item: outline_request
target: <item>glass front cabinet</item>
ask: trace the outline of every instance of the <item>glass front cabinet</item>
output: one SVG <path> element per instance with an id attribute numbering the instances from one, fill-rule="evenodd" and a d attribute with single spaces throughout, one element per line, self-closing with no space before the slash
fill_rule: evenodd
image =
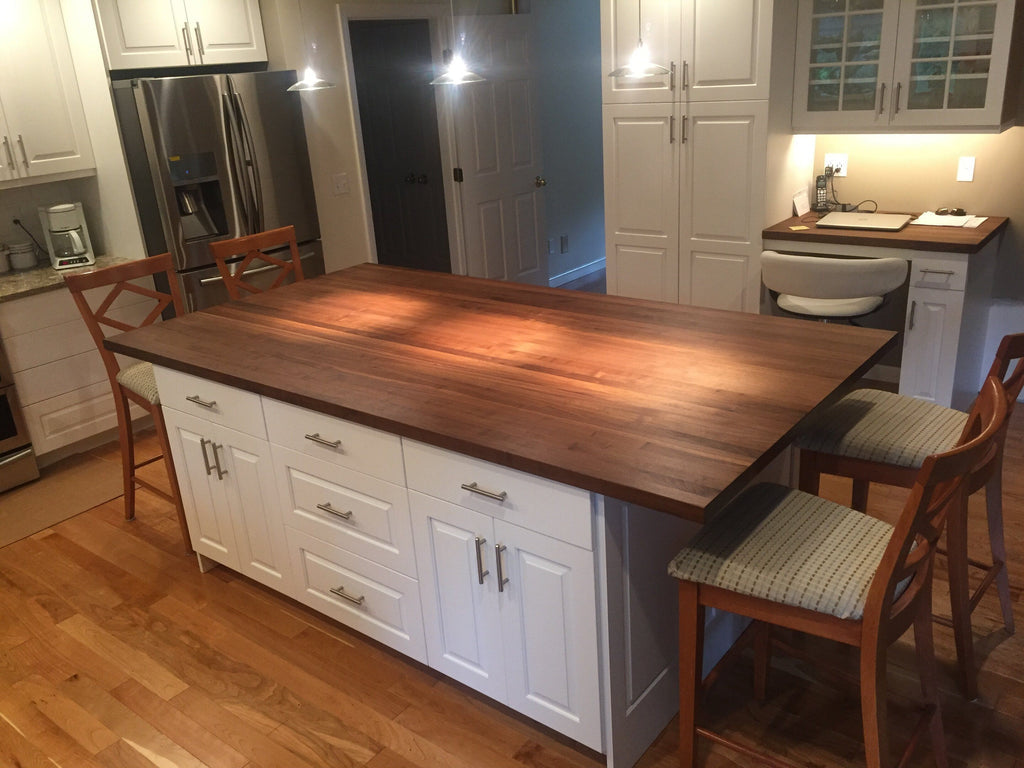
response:
<path id="1" fill-rule="evenodd" d="M 793 129 L 798 132 L 848 132 L 943 129 L 997 130 L 1012 119 L 1011 105 L 1004 100 L 1014 16 L 1014 0 L 799 0 L 797 55 L 794 82 Z"/>

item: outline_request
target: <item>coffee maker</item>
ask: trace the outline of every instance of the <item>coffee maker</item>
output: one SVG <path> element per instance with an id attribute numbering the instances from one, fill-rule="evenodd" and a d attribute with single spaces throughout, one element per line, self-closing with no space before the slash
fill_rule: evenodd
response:
<path id="1" fill-rule="evenodd" d="M 77 202 L 60 204 L 38 208 L 51 264 L 56 270 L 95 264 L 95 259 L 83 213 L 82 204 Z"/>

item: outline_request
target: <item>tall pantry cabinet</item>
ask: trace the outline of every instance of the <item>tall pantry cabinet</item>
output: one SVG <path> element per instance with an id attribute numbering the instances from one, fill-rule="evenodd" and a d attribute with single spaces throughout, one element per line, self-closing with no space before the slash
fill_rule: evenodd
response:
<path id="1" fill-rule="evenodd" d="M 602 43 L 606 251 L 609 294 L 752 312 L 759 311 L 761 231 L 763 226 L 772 12 L 770 0 L 602 0 Z M 606 76 L 627 62 L 641 37 L 653 61 L 669 69 L 668 74 L 639 78 Z"/>

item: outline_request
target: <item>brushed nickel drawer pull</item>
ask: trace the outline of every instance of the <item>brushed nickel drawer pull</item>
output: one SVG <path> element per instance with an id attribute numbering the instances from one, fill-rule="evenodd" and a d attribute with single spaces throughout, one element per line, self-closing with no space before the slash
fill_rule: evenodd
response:
<path id="1" fill-rule="evenodd" d="M 909 329 L 907 329 L 911 331 L 915 329 L 916 300 L 911 301 L 911 309 L 909 315 Z"/>
<path id="2" fill-rule="evenodd" d="M 313 433 L 311 434 L 305 434 L 305 438 L 318 444 L 334 449 L 340 448 L 341 444 L 341 440 L 331 441 L 321 437 L 319 433 Z"/>
<path id="3" fill-rule="evenodd" d="M 498 588 L 498 592 L 504 592 L 504 586 L 511 580 L 504 575 L 504 568 L 502 562 L 502 555 L 507 549 L 506 545 L 500 544 L 495 546 L 496 561 Z"/>
<path id="4" fill-rule="evenodd" d="M 356 605 L 362 605 L 365 601 L 365 595 L 361 595 L 357 597 L 351 595 L 346 592 L 344 586 L 337 586 L 339 587 L 329 589 L 329 592 Z"/>
<path id="5" fill-rule="evenodd" d="M 923 274 L 933 274 L 940 275 L 953 276 L 957 273 L 953 270 L 942 270 L 926 268 L 923 268 L 919 271 Z"/>
<path id="6" fill-rule="evenodd" d="M 18 133 L 18 142 L 21 152 L 24 164 L 26 169 L 30 169 L 30 162 L 27 153 L 24 140 L 22 135 Z"/>
<path id="7" fill-rule="evenodd" d="M 6 135 L 3 139 L 3 145 L 8 164 L 12 171 L 16 171 L 16 167 L 9 139 Z"/>
<path id="8" fill-rule="evenodd" d="M 321 510 L 332 515 L 339 517 L 345 520 L 349 520 L 352 516 L 352 511 L 345 511 L 334 509 L 330 502 L 318 504 L 315 506 Z"/>
<path id="9" fill-rule="evenodd" d="M 199 53 L 201 58 L 205 55 L 203 40 L 199 22 L 196 22 L 195 26 L 195 30 Z"/>
<path id="10" fill-rule="evenodd" d="M 201 437 L 200 442 L 206 475 L 211 475 L 215 467 L 210 463 L 206 447 L 208 442 L 212 447 L 213 441 Z"/>
<path id="11" fill-rule="evenodd" d="M 480 488 L 475 481 L 471 483 L 465 483 L 461 485 L 461 489 L 501 502 L 505 501 L 507 497 L 507 492 L 505 491 L 495 492 Z"/>
<path id="12" fill-rule="evenodd" d="M 489 575 L 489 570 L 485 570 L 483 566 L 482 553 L 482 547 L 486 542 L 486 538 L 477 537 L 475 538 L 476 548 L 476 557 L 478 573 L 478 584 L 483 585 L 485 576 Z"/>
<path id="13" fill-rule="evenodd" d="M 201 398 L 197 395 L 190 395 L 186 396 L 186 400 L 193 403 L 205 408 L 210 409 L 214 408 L 216 405 L 216 401 L 206 401 Z"/>
<path id="14" fill-rule="evenodd" d="M 211 445 L 215 468 L 218 475 L 218 479 L 221 479 L 229 473 L 226 469 L 222 469 L 218 453 L 218 448 L 223 448 L 223 445 L 219 446 L 211 441 Z"/>

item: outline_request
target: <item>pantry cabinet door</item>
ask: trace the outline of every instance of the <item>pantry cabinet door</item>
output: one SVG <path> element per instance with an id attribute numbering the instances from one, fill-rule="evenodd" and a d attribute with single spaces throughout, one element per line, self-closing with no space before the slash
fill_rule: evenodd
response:
<path id="1" fill-rule="evenodd" d="M 683 3 L 682 37 L 686 67 L 682 74 L 685 97 L 691 102 L 767 99 L 769 95 L 769 77 L 772 35 L 772 0 L 691 0 Z"/>
<path id="2" fill-rule="evenodd" d="M 643 2 L 639 0 L 603 0 L 601 4 L 602 70 L 603 86 L 602 103 L 637 103 L 670 102 L 679 100 L 682 70 L 684 65 L 680 37 L 680 15 L 682 2 Z M 637 49 L 641 38 L 650 61 L 669 70 L 667 74 L 636 77 L 626 75 L 611 77 L 610 73 L 626 66 Z"/>
<path id="3" fill-rule="evenodd" d="M 592 552 L 496 519 L 494 552 L 508 683 L 508 706 L 599 752 L 602 746 L 594 556 Z"/>
<path id="4" fill-rule="evenodd" d="M 196 51 L 183 0 L 96 0 L 97 14 L 109 69 L 114 70 L 153 67 L 182 66 L 200 63 L 197 58 L 190 59 L 188 50 Z"/>
<path id="5" fill-rule="evenodd" d="M 258 0 L 186 0 L 188 20 L 192 31 L 199 62 L 205 65 L 263 61 L 267 59 L 266 49 Z"/>
<path id="6" fill-rule="evenodd" d="M 502 703 L 507 703 L 507 698 L 497 588 L 497 578 L 493 554 L 493 525 L 491 517 L 410 490 L 410 500 L 429 666 Z"/>

